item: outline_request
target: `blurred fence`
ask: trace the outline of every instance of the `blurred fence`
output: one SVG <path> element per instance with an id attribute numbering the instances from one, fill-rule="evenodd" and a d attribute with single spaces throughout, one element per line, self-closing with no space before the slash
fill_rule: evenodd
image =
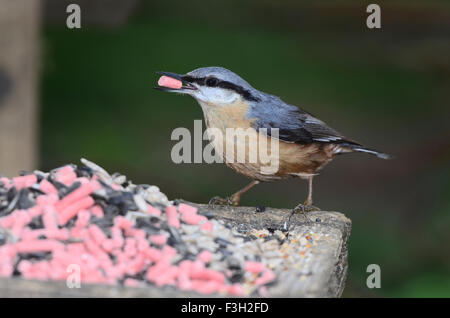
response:
<path id="1" fill-rule="evenodd" d="M 21 169 L 29 170 L 37 167 L 37 144 L 38 136 L 37 132 L 38 98 L 38 81 L 41 16 L 41 0 L 28 0 L 26 4 L 22 1 L 0 0 L 0 106 L 0 173 L 9 176 L 15 175 Z"/>

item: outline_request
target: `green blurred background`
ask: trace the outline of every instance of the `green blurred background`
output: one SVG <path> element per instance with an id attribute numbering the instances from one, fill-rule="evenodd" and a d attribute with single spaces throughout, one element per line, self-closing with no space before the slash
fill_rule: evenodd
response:
<path id="1" fill-rule="evenodd" d="M 171 198 L 182 198 L 197 202 L 206 202 L 215 195 L 229 195 L 248 181 L 221 164 L 173 164 L 170 158 L 171 147 L 177 142 L 170 140 L 172 129 L 184 126 L 193 131 L 193 119 L 203 119 L 201 109 L 192 98 L 153 90 L 158 78 L 156 70 L 184 73 L 202 66 L 223 66 L 236 72 L 258 89 L 274 94 L 311 112 L 344 134 L 366 145 L 396 155 L 396 160 L 384 161 L 363 154 L 341 155 L 315 178 L 315 204 L 323 209 L 344 212 L 353 222 L 349 253 L 349 276 L 343 297 L 415 297 L 450 296 L 450 128 L 450 1 L 379 1 L 382 11 L 382 28 L 370 30 L 365 26 L 367 1 L 334 1 L 323 3 L 267 0 L 253 1 L 129 1 L 68 1 L 80 4 L 82 9 L 82 29 L 69 30 L 65 25 L 66 14 L 64 0 L 45 3 L 42 37 L 42 61 L 40 99 L 40 169 L 48 170 L 69 162 L 79 163 L 79 157 L 86 157 L 112 172 L 122 172 L 137 183 L 156 184 Z M 291 208 L 306 198 L 306 183 L 300 179 L 259 185 L 243 198 L 242 204 Z M 382 289 L 366 288 L 366 266 L 378 263 L 381 267 Z"/>

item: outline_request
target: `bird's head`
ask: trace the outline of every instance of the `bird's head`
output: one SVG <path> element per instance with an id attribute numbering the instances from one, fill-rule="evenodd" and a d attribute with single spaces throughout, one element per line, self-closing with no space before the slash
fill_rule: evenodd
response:
<path id="1" fill-rule="evenodd" d="M 157 72 L 162 75 L 158 82 L 159 86 L 154 88 L 164 91 L 190 95 L 200 102 L 213 105 L 220 105 L 224 106 L 235 103 L 239 98 L 248 101 L 258 101 L 260 93 L 239 76 L 231 71 L 221 67 L 206 67 L 196 69 L 184 75 L 167 72 Z"/>

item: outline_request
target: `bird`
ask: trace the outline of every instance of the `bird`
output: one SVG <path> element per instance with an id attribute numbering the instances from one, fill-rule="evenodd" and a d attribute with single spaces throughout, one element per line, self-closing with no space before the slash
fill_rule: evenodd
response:
<path id="1" fill-rule="evenodd" d="M 192 96 L 201 106 L 207 128 L 217 129 L 225 134 L 227 129 L 245 129 L 254 132 L 258 139 L 265 139 L 278 142 L 278 168 L 275 172 L 263 173 L 261 167 L 263 165 L 259 159 L 255 162 L 237 162 L 224 153 L 223 148 L 245 147 L 248 152 L 252 151 L 249 147 L 249 141 L 237 143 L 236 138 L 210 139 L 216 150 L 223 147 L 220 151 L 226 165 L 252 180 L 248 185 L 226 198 L 214 197 L 209 203 L 235 206 L 239 205 L 242 195 L 261 182 L 274 181 L 290 178 L 300 178 L 308 180 L 308 193 L 305 201 L 297 205 L 294 209 L 303 211 L 314 208 L 313 203 L 313 179 L 323 167 L 339 154 L 357 152 L 370 154 L 382 159 L 391 159 L 390 155 L 366 147 L 359 143 L 347 138 L 310 113 L 294 105 L 288 104 L 277 96 L 260 91 L 252 86 L 237 74 L 223 67 L 212 66 L 198 68 L 185 74 L 180 74 L 168 72 L 157 72 L 161 76 L 156 89 L 167 92 L 173 92 Z"/>

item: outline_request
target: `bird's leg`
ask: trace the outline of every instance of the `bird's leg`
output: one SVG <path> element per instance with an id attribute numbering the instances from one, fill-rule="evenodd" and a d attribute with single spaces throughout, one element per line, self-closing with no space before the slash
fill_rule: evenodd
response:
<path id="1" fill-rule="evenodd" d="M 309 221 L 312 221 L 306 216 L 305 212 L 315 211 L 320 210 L 319 208 L 312 206 L 312 182 L 313 176 L 309 176 L 311 177 L 308 177 L 308 193 L 306 201 L 302 204 L 298 204 L 292 211 L 287 221 L 284 225 L 284 230 L 287 231 L 287 237 L 289 234 L 291 223 L 291 218 L 294 214 L 299 213 L 303 216 Z"/>
<path id="2" fill-rule="evenodd" d="M 308 179 L 308 194 L 306 199 L 304 203 L 303 204 L 299 204 L 293 209 L 292 214 L 297 213 L 303 213 L 312 211 L 316 211 L 321 210 L 311 204 L 313 203 L 312 196 L 313 180 L 313 176 L 309 176 Z"/>
<path id="3" fill-rule="evenodd" d="M 240 201 L 242 195 L 248 191 L 256 185 L 260 183 L 259 182 L 258 180 L 253 180 L 252 182 L 243 188 L 232 195 L 231 194 L 230 200 L 233 204 L 234 205 L 239 205 Z"/>
<path id="4" fill-rule="evenodd" d="M 212 198 L 209 202 L 209 206 L 213 206 L 217 204 L 222 205 L 229 205 L 238 206 L 240 202 L 241 196 L 252 188 L 256 185 L 259 184 L 259 180 L 253 180 L 252 182 L 240 190 L 233 194 L 229 197 L 225 198 L 226 199 L 217 196 Z"/>
<path id="5" fill-rule="evenodd" d="M 308 193 L 306 201 L 304 203 L 305 206 L 312 206 L 313 201 L 312 199 L 313 181 L 313 176 L 310 176 L 308 179 Z"/>

